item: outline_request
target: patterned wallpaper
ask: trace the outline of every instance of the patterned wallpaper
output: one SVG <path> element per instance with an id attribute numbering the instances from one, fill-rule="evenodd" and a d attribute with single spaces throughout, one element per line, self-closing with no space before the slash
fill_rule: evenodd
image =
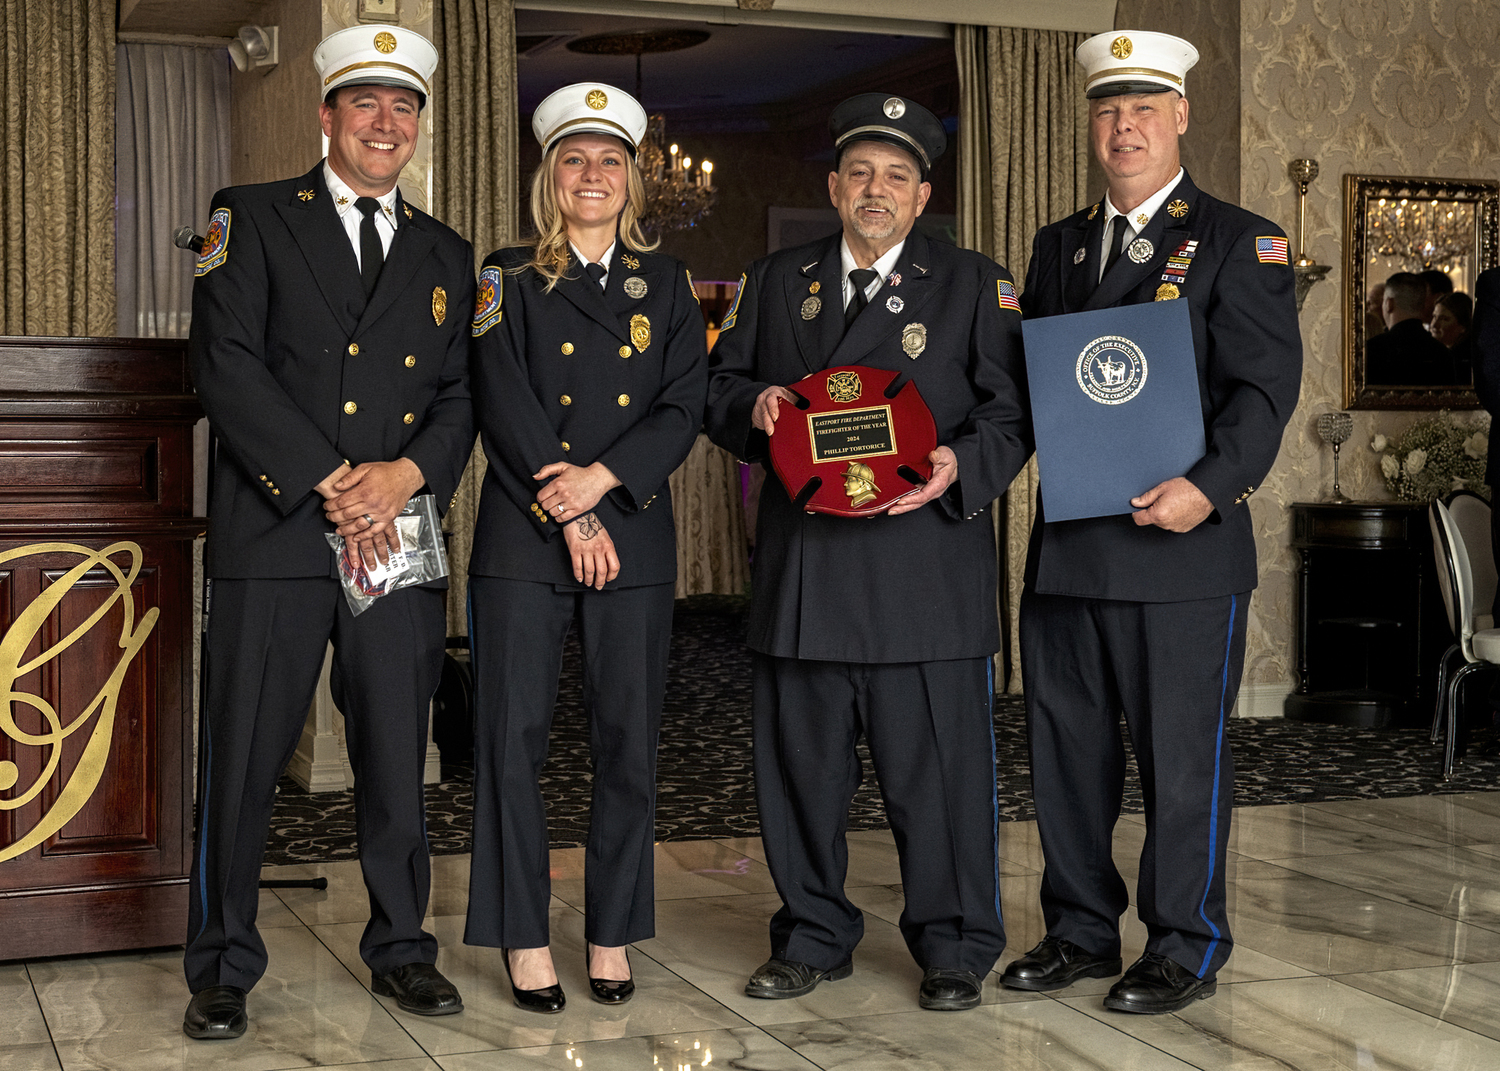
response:
<path id="1" fill-rule="evenodd" d="M 1295 225 L 1296 192 L 1286 173 L 1287 162 L 1300 156 L 1317 159 L 1321 173 L 1308 192 L 1308 255 L 1335 268 L 1309 295 L 1301 318 L 1306 359 L 1301 402 L 1288 428 L 1276 466 L 1251 502 L 1260 553 L 1261 585 L 1252 604 L 1245 682 L 1268 693 L 1293 682 L 1294 555 L 1288 550 L 1290 502 L 1320 500 L 1332 490 L 1332 456 L 1315 432 L 1316 415 L 1341 407 L 1342 182 L 1344 173 L 1409 175 L 1449 178 L 1495 178 L 1500 172 L 1500 30 L 1493 0 L 1244 0 L 1241 10 L 1241 204 L 1292 229 Z M 1389 500 L 1368 444 L 1373 433 L 1401 431 L 1417 413 L 1355 412 L 1355 430 L 1341 458 L 1340 481 L 1345 493 L 1362 500 Z"/>

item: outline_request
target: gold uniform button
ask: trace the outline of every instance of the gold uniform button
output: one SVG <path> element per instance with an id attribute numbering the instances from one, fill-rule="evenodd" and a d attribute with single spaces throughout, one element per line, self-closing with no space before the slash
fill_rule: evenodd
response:
<path id="1" fill-rule="evenodd" d="M 560 404 L 564 406 L 568 406 L 572 404 L 572 400 L 570 396 L 566 394 L 562 394 L 559 399 Z"/>
<path id="2" fill-rule="evenodd" d="M 414 355 L 408 355 L 404 361 L 405 366 L 409 368 L 415 367 L 416 359 Z"/>
<path id="3" fill-rule="evenodd" d="M 259 477 L 260 480 L 264 482 L 268 482 L 268 476 L 265 474 L 261 474 Z"/>
<path id="4" fill-rule="evenodd" d="M 413 413 L 407 412 L 402 419 L 404 424 L 409 425 L 413 423 L 415 418 Z"/>
<path id="5" fill-rule="evenodd" d="M 625 358 L 629 358 L 631 355 L 631 348 L 627 345 L 625 346 L 621 346 L 618 352 L 620 357 Z"/>
<path id="6" fill-rule="evenodd" d="M 361 350 L 357 343 L 350 343 L 348 347 L 347 351 L 350 356 L 357 356 Z"/>
<path id="7" fill-rule="evenodd" d="M 561 346 L 561 353 L 564 355 L 571 355 L 574 351 L 574 345 L 570 342 L 564 342 Z"/>
<path id="8" fill-rule="evenodd" d="M 281 492 L 277 489 L 273 489 L 271 493 L 274 495 L 279 496 Z"/>
<path id="9" fill-rule="evenodd" d="M 630 403 L 630 398 L 628 394 L 622 394 L 617 397 L 617 404 L 622 407 L 628 406 Z"/>
<path id="10" fill-rule="evenodd" d="M 342 410 L 348 415 L 352 415 L 356 413 L 358 408 L 357 403 L 351 400 L 345 403 Z"/>
<path id="11" fill-rule="evenodd" d="M 566 452 L 570 451 L 571 448 L 569 443 L 565 441 L 561 441 L 561 448 Z"/>

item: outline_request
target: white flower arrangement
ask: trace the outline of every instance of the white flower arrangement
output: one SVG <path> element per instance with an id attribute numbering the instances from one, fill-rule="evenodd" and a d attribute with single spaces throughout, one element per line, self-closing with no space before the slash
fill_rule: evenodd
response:
<path id="1" fill-rule="evenodd" d="M 1491 493 L 1484 480 L 1488 447 L 1489 416 L 1481 413 L 1463 421 L 1445 410 L 1420 419 L 1393 441 L 1383 434 L 1376 433 L 1371 440 L 1371 450 L 1380 456 L 1380 469 L 1388 490 L 1401 501 L 1426 502 L 1456 490 L 1470 489 L 1488 500 Z"/>

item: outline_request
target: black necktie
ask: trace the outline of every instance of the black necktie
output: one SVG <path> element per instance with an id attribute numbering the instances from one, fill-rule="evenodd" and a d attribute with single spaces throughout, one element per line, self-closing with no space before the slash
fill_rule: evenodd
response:
<path id="1" fill-rule="evenodd" d="M 1128 231 L 1128 222 L 1124 214 L 1117 214 L 1111 221 L 1111 235 L 1103 271 L 1105 276 L 1119 259 L 1124 249 L 1125 237 Z"/>
<path id="2" fill-rule="evenodd" d="M 585 266 L 585 270 L 591 280 L 598 286 L 607 274 L 607 268 L 601 264 L 595 263 L 589 263 Z"/>
<path id="3" fill-rule="evenodd" d="M 367 300 L 374 291 L 383 265 L 384 249 L 375 224 L 375 214 L 379 209 L 379 201 L 370 197 L 360 197 L 354 203 L 364 217 L 360 225 L 360 251 L 361 273 L 364 292 Z"/>
<path id="4" fill-rule="evenodd" d="M 850 283 L 853 289 L 852 297 L 845 310 L 846 331 L 854 321 L 857 316 L 868 304 L 869 300 L 866 293 L 867 288 L 875 279 L 878 273 L 873 269 L 853 269 L 849 274 Z"/>

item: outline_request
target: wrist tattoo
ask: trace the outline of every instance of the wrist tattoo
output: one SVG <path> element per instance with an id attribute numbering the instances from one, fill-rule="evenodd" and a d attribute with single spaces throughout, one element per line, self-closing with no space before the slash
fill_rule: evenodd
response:
<path id="1" fill-rule="evenodd" d="M 602 525 L 594 513 L 590 512 L 578 518 L 574 522 L 577 534 L 582 541 L 589 541 L 596 537 L 602 530 Z"/>

